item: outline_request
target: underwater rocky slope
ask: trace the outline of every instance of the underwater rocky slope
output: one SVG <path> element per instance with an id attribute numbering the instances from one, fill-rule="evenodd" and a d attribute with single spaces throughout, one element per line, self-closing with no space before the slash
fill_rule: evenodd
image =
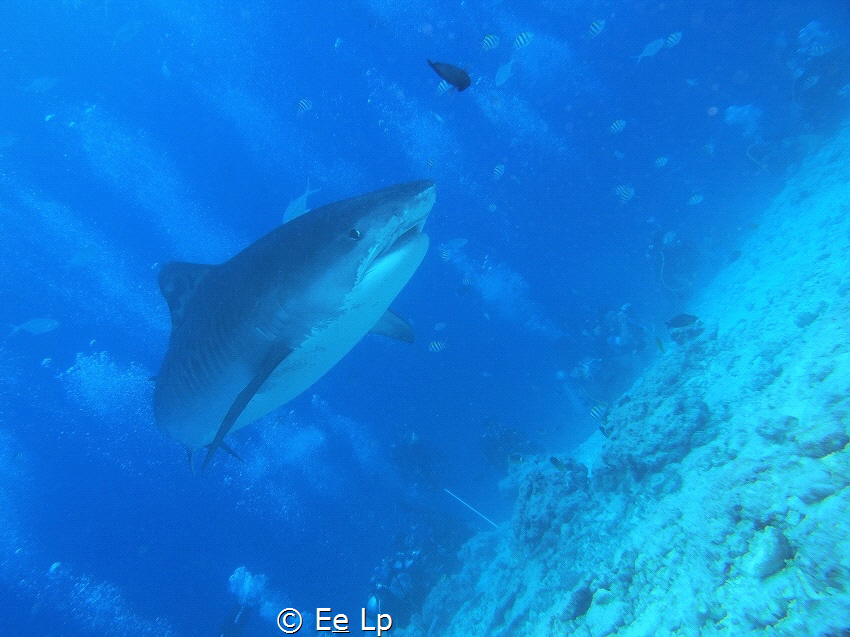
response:
<path id="1" fill-rule="evenodd" d="M 718 635 L 837 636 L 850 634 L 850 318 L 850 130 L 844 130 L 791 178 L 742 247 L 741 257 L 727 266 L 688 309 L 702 320 L 672 335 L 675 342 L 611 410 L 604 428 L 559 467 L 546 457 L 517 467 L 503 486 L 517 496 L 513 519 L 498 530 L 473 537 L 462 550 L 463 570 L 438 584 L 412 623 L 396 635 L 585 636 Z"/>

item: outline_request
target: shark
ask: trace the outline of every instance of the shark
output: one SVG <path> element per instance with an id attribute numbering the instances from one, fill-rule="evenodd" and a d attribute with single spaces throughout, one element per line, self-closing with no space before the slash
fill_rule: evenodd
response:
<path id="1" fill-rule="evenodd" d="M 313 209 L 272 230 L 224 263 L 212 265 L 181 262 L 166 263 L 159 273 L 159 284 L 171 315 L 171 335 L 160 370 L 154 379 L 153 410 L 158 429 L 187 448 L 190 467 L 196 450 L 206 447 L 205 468 L 218 448 L 236 455 L 224 440 L 228 434 L 246 426 L 299 395 L 332 368 L 368 331 L 412 343 L 412 327 L 388 308 L 419 267 L 428 249 L 429 238 L 422 230 L 436 199 L 436 185 L 430 180 L 400 184 Z"/>

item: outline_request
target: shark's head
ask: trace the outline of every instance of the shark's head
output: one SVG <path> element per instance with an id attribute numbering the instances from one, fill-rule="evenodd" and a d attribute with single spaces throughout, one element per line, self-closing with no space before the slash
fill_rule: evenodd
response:
<path id="1" fill-rule="evenodd" d="M 423 233 L 423 226 L 435 201 L 436 189 L 434 182 L 424 180 L 397 185 L 314 209 L 280 227 L 277 232 L 286 232 L 289 237 L 301 235 L 304 241 L 289 241 L 288 249 L 303 253 L 302 258 L 295 260 L 313 271 L 323 271 L 327 277 L 321 284 L 326 291 L 339 286 L 354 290 L 361 286 L 388 285 L 395 288 L 394 297 L 416 270 L 428 247 L 428 236 Z"/>
<path id="2" fill-rule="evenodd" d="M 336 235 L 336 239 L 324 244 L 321 257 L 328 260 L 344 262 L 355 275 L 355 286 L 389 268 L 396 268 L 408 261 L 416 261 L 413 270 L 417 267 L 428 246 L 428 237 L 423 232 L 423 227 L 435 200 L 435 183 L 428 181 L 419 181 L 394 186 L 317 209 L 307 215 L 316 214 L 313 223 L 321 222 L 327 224 L 327 229 Z"/>
<path id="3" fill-rule="evenodd" d="M 376 198 L 373 206 L 366 204 L 363 208 L 366 212 L 359 215 L 352 228 L 351 237 L 357 236 L 358 252 L 361 258 L 358 273 L 358 281 L 363 281 L 369 274 L 416 253 L 420 261 L 428 245 L 428 237 L 423 232 L 423 227 L 435 200 L 436 187 L 431 181 L 420 181 L 391 187 L 371 194 Z"/>

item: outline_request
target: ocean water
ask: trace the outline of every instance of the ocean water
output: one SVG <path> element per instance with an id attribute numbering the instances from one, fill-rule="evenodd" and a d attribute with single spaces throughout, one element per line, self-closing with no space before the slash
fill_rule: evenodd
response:
<path id="1" fill-rule="evenodd" d="M 845 635 L 850 628 L 847 332 L 850 100 L 850 7 L 839 0 L 759 2 L 334 2 L 155 0 L 7 0 L 0 8 L 0 320 L 6 326 L 0 346 L 0 626 L 9 636 L 279 635 L 278 614 L 287 607 L 304 613 L 304 634 L 316 632 L 316 608 L 347 614 L 356 633 L 371 599 L 407 635 Z M 156 278 L 167 261 L 221 263 L 281 223 L 289 205 L 309 190 L 308 209 L 416 178 L 435 181 L 438 199 L 426 223 L 430 252 L 391 306 L 417 333 L 412 345 L 369 334 L 302 395 L 227 439 L 242 461 L 219 452 L 204 472 L 188 467 L 184 448 L 157 431 L 151 404 L 154 382 L 169 340 L 170 318 Z M 467 70 L 471 87 L 441 91 L 429 58 Z"/>

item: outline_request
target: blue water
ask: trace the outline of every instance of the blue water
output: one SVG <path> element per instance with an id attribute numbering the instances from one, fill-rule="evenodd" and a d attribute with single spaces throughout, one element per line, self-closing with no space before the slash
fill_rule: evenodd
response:
<path id="1" fill-rule="evenodd" d="M 488 524 L 442 491 L 447 488 L 499 523 L 511 513 L 497 486 L 511 457 L 568 450 L 596 428 L 590 409 L 615 397 L 657 353 L 655 338 L 695 291 L 729 260 L 768 199 L 850 112 L 850 8 L 842 1 L 685 3 L 563 2 L 212 2 L 196 0 L 7 0 L 0 9 L 0 322 L 13 326 L 48 316 L 60 325 L 40 334 L 23 329 L 0 342 L 0 624 L 9 635 L 273 635 L 277 609 L 331 606 L 354 617 L 378 587 L 402 624 L 441 575 L 452 570 L 461 542 Z M 393 306 L 418 332 L 412 347 L 370 335 L 305 394 L 230 440 L 245 462 L 220 454 L 203 476 L 191 474 L 182 449 L 157 432 L 150 410 L 152 382 L 168 341 L 168 311 L 156 284 L 160 264 L 170 260 L 221 262 L 278 224 L 290 200 L 312 187 L 311 207 L 420 177 L 437 181 L 437 203 L 426 225 L 432 250 Z M 474 85 L 440 94 L 428 57 L 468 69 Z M 678 32 L 681 41 L 635 63 L 646 44 Z M 496 87 L 496 71 L 513 57 L 512 76 Z M 514 51 L 513 40 L 525 30 L 534 34 L 528 46 Z M 501 39 L 495 50 L 483 51 L 480 41 L 491 32 Z M 591 22 L 606 19 L 600 35 L 586 37 Z M 628 202 L 616 191 L 619 185 L 635 189 Z M 608 129 L 618 118 L 627 122 L 619 134 Z M 443 340 L 446 349 L 431 353 L 429 343 Z"/>

